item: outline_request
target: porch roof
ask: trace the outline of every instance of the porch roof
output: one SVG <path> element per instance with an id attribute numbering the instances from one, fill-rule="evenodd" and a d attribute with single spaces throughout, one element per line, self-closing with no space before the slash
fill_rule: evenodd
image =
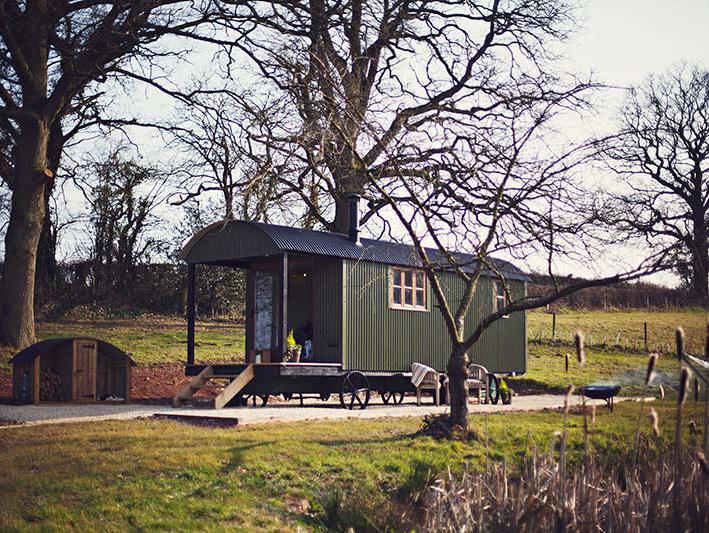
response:
<path id="1" fill-rule="evenodd" d="M 362 238 L 360 245 L 356 245 L 343 234 L 262 223 L 235 220 L 214 223 L 202 229 L 189 240 L 180 253 L 180 258 L 188 263 L 221 263 L 236 262 L 286 253 L 303 254 L 366 261 L 394 265 L 420 267 L 421 261 L 412 245 Z M 486 274 L 492 275 L 494 269 L 508 279 L 526 281 L 530 279 L 523 271 L 508 261 L 491 258 L 492 269 L 486 269 Z M 474 267 L 476 260 L 473 255 L 456 252 L 455 256 L 470 272 Z M 444 267 L 450 268 L 438 249 L 427 249 L 430 259 Z"/>

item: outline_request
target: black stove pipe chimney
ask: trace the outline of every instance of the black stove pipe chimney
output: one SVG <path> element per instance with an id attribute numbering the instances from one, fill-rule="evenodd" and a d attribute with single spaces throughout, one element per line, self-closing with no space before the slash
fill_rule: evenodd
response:
<path id="1" fill-rule="evenodd" d="M 349 226 L 348 239 L 356 245 L 360 245 L 359 230 L 359 195 L 355 194 L 348 195 L 349 205 Z"/>

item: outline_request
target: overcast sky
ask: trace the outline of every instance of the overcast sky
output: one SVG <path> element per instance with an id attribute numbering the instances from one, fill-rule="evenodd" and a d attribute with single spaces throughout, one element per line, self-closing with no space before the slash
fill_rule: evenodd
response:
<path id="1" fill-rule="evenodd" d="M 709 61 L 709 0 L 588 0 L 582 3 L 580 10 L 582 27 L 578 34 L 568 44 L 568 54 L 579 69 L 594 69 L 601 81 L 611 84 L 628 85 L 639 83 L 649 74 L 663 71 L 673 64 L 682 61 L 706 65 Z"/>
<path id="2" fill-rule="evenodd" d="M 675 64 L 684 61 L 709 68 L 709 0 L 589 0 L 580 3 L 579 13 L 581 26 L 575 36 L 566 44 L 567 69 L 582 72 L 593 72 L 597 81 L 613 86 L 626 87 L 639 84 L 649 75 L 663 72 Z M 623 90 L 606 92 L 599 108 L 598 127 L 609 126 L 618 107 L 622 102 Z M 673 285 L 677 281 L 672 275 L 658 275 L 652 281 Z M 597 273 L 604 273 L 601 265 Z"/>
<path id="3" fill-rule="evenodd" d="M 606 92 L 601 100 L 597 119 L 591 127 L 599 133 L 612 126 L 612 118 L 622 100 L 624 91 L 620 88 L 639 84 L 650 74 L 664 72 L 672 65 L 682 61 L 709 67 L 709 0 L 579 0 L 579 13 L 580 28 L 564 46 L 562 52 L 565 57 L 562 66 L 564 70 L 586 74 L 593 71 L 596 81 L 620 87 Z M 139 88 L 128 96 L 131 108 L 144 110 L 154 116 L 156 109 L 168 116 L 171 108 L 171 100 L 146 88 Z M 141 147 L 141 154 L 149 161 L 170 158 L 169 150 L 155 149 L 162 144 L 153 131 L 136 131 L 134 139 Z M 179 68 L 185 78 L 197 76 L 209 65 L 210 53 L 192 56 L 193 65 Z M 603 274 L 605 269 L 600 261 L 594 270 L 589 268 L 585 275 Z M 671 284 L 675 281 L 671 276 L 655 277 L 655 281 Z M 73 198 L 73 211 L 81 210 L 79 198 Z"/>

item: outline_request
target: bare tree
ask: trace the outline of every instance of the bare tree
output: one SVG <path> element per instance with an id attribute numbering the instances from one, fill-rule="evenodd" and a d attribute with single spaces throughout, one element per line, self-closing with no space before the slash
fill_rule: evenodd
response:
<path id="1" fill-rule="evenodd" d="M 243 220 L 267 220 L 269 209 L 275 208 L 281 196 L 275 175 L 275 171 L 268 147 L 254 139 L 254 131 L 259 131 L 259 125 L 267 123 L 273 110 L 269 101 L 260 103 L 258 99 L 227 92 L 221 92 L 200 97 L 179 109 L 176 121 L 165 127 L 173 141 L 170 146 L 179 148 L 184 156 L 184 164 L 176 171 L 177 175 L 183 177 L 175 203 L 181 205 L 205 194 L 214 193 L 221 197 L 224 220 L 232 220 L 236 215 Z"/>
<path id="2" fill-rule="evenodd" d="M 94 161 L 79 167 L 77 182 L 90 206 L 87 232 L 91 237 L 88 253 L 92 274 L 92 289 L 94 302 L 100 299 L 118 299 L 123 302 L 131 292 L 130 288 L 135 276 L 135 266 L 150 259 L 150 254 L 158 253 L 161 243 L 150 233 L 157 221 L 154 212 L 165 200 L 164 186 L 167 178 L 156 169 L 125 159 L 120 155 L 123 150 L 119 148 L 112 151 L 105 160 Z"/>
<path id="3" fill-rule="evenodd" d="M 214 33 L 200 30 L 220 24 L 228 6 L 238 6 L 239 2 L 171 0 L 69 1 L 25 0 L 4 0 L 0 5 L 0 126 L 3 144 L 0 150 L 0 173 L 12 192 L 11 216 L 5 237 L 5 265 L 0 293 L 0 344 L 23 346 L 34 339 L 34 311 L 33 307 L 36 255 L 42 230 L 46 223 L 47 187 L 51 188 L 63 145 L 78 129 L 96 122 L 91 117 L 103 95 L 97 86 L 108 80 L 139 80 L 165 90 L 154 69 L 160 59 L 175 59 L 184 49 L 184 39 L 179 49 L 171 51 L 158 47 L 155 43 L 168 34 L 224 44 L 232 40 L 218 41 Z"/>
<path id="4" fill-rule="evenodd" d="M 576 174 L 595 152 L 587 144 L 558 146 L 549 133 L 555 117 L 562 109 L 583 109 L 585 87 L 573 87 L 567 91 L 551 92 L 547 89 L 536 99 L 518 98 L 511 94 L 506 103 L 478 116 L 475 124 L 446 122 L 429 131 L 427 135 L 453 139 L 446 150 L 431 156 L 423 139 L 417 144 L 390 145 L 389 150 L 399 150 L 398 157 L 416 157 L 417 152 L 426 153 L 427 164 L 417 176 L 404 169 L 398 175 L 372 176 L 370 182 L 376 191 L 373 200 L 385 203 L 382 214 L 394 213 L 397 225 L 403 227 L 427 278 L 447 328 L 452 348 L 447 369 L 450 387 L 451 423 L 467 429 L 468 419 L 466 377 L 469 351 L 492 324 L 506 316 L 546 305 L 580 290 L 634 279 L 665 268 L 665 256 L 661 253 L 593 280 L 561 280 L 557 275 L 560 263 L 582 259 L 593 261 L 598 255 L 595 237 L 599 223 L 593 211 L 584 211 L 581 206 L 593 203 L 579 201 L 588 193 L 581 188 Z M 526 262 L 530 258 L 545 259 L 552 286 L 544 292 L 529 295 L 512 281 L 516 273 L 498 259 L 500 255 Z M 496 298 L 491 311 L 472 307 L 475 295 L 486 289 L 480 280 L 491 276 L 502 288 L 503 298 Z M 451 294 L 446 288 L 451 286 L 443 277 L 454 274 L 462 289 Z"/>
<path id="5" fill-rule="evenodd" d="M 572 26 L 571 6 L 563 0 L 487 0 L 459 2 L 440 0 L 400 0 L 389 2 L 299 0 L 284 3 L 252 2 L 253 12 L 241 22 L 242 39 L 236 45 L 256 66 L 257 76 L 277 89 L 289 103 L 286 115 L 262 139 L 279 157 L 279 176 L 286 190 L 299 197 L 309 210 L 309 216 L 330 231 L 346 232 L 348 223 L 347 197 L 352 193 L 364 193 L 368 175 L 385 176 L 397 169 L 417 174 L 417 166 L 439 150 L 434 139 L 428 141 L 429 150 L 414 159 L 391 160 L 387 149 L 396 143 L 417 141 L 432 126 L 451 117 L 472 117 L 504 90 L 494 72 L 506 69 L 537 80 L 542 87 L 549 76 L 542 66 L 554 47 L 546 45 L 563 37 Z M 367 124 L 378 124 L 380 130 L 365 132 Z M 366 221 L 377 208 L 376 204 L 362 218 Z"/>
<path id="6" fill-rule="evenodd" d="M 631 91 L 620 112 L 620 132 L 604 141 L 604 154 L 609 165 L 622 179 L 624 187 L 613 190 L 605 215 L 624 235 L 641 239 L 652 248 L 674 245 L 676 253 L 676 270 L 686 281 L 698 305 L 709 306 L 709 180 L 705 179 L 709 176 L 709 70 L 696 67 L 679 66 L 662 75 L 650 77 L 643 85 Z"/>

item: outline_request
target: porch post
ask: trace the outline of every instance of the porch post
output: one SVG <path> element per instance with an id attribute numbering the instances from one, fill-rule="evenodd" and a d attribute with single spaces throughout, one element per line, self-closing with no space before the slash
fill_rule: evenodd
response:
<path id="1" fill-rule="evenodd" d="M 190 365 L 194 364 L 195 356 L 194 358 L 195 328 L 195 264 L 188 264 L 187 289 L 187 364 Z"/>
<path id="2" fill-rule="evenodd" d="M 280 313 L 279 320 L 279 350 L 281 357 L 281 361 L 283 361 L 285 357 L 287 344 L 286 341 L 288 334 L 287 323 L 288 283 L 288 254 L 284 252 L 279 267 L 279 284 L 281 288 L 281 300 L 279 303 L 279 309 Z"/>

